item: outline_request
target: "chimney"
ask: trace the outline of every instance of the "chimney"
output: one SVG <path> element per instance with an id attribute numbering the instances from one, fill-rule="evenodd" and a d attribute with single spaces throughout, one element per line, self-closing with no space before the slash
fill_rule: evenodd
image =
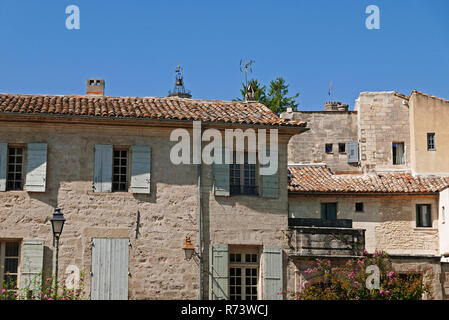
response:
<path id="1" fill-rule="evenodd" d="M 88 79 L 86 83 L 86 95 L 91 96 L 104 96 L 105 82 L 105 80 L 103 79 Z"/>
<path id="2" fill-rule="evenodd" d="M 324 110 L 327 111 L 348 111 L 348 107 L 350 107 L 346 104 L 342 104 L 341 102 L 326 102 L 324 105 Z"/>

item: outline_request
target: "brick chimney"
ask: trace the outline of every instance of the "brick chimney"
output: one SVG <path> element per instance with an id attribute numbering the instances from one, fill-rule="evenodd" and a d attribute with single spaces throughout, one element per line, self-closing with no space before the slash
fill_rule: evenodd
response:
<path id="1" fill-rule="evenodd" d="M 86 95 L 95 95 L 104 96 L 105 84 L 105 80 L 103 79 L 88 79 L 86 82 Z"/>

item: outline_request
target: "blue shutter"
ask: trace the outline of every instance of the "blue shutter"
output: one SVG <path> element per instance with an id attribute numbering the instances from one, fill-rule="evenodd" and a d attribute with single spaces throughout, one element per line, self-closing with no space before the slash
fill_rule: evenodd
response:
<path id="1" fill-rule="evenodd" d="M 281 168 L 278 165 L 278 170 L 272 175 L 262 175 L 260 176 L 262 180 L 262 197 L 267 198 L 278 198 L 279 196 L 279 172 Z M 261 165 L 262 169 L 264 167 L 268 167 L 268 165 Z M 275 159 L 279 159 L 278 155 Z"/>
<path id="2" fill-rule="evenodd" d="M 47 155 L 47 144 L 41 143 L 31 143 L 27 145 L 27 170 L 25 187 L 26 191 L 31 192 L 45 192 L 46 186 Z"/>
<path id="3" fill-rule="evenodd" d="M 43 261 L 44 244 L 44 240 L 38 239 L 23 239 L 22 249 L 21 272 L 21 279 L 20 288 L 33 290 L 39 288 L 38 282 L 42 281 Z"/>
<path id="4" fill-rule="evenodd" d="M 94 238 L 92 244 L 92 262 L 91 295 L 91 300 L 128 300 L 128 284 L 129 250 L 129 238 Z"/>
<path id="5" fill-rule="evenodd" d="M 112 192 L 112 157 L 113 149 L 112 145 L 95 145 L 95 153 L 94 176 L 94 192 Z"/>
<path id="6" fill-rule="evenodd" d="M 210 259 L 209 263 L 210 267 L 209 278 L 209 300 L 225 300 L 229 299 L 228 286 L 229 288 L 229 250 L 228 245 L 214 245 L 210 247 Z"/>
<path id="7" fill-rule="evenodd" d="M 263 300 L 283 300 L 283 294 L 277 294 L 283 291 L 283 257 L 282 248 L 278 247 L 274 247 L 264 246 L 263 251 L 264 260 L 263 271 Z"/>
<path id="8" fill-rule="evenodd" d="M 222 154 L 222 164 L 213 164 L 214 182 L 214 192 L 215 196 L 230 196 L 230 165 L 225 163 L 225 155 L 228 150 L 224 148 L 220 149 L 215 149 Z"/>
<path id="9" fill-rule="evenodd" d="M 0 143 L 0 192 L 2 192 L 6 191 L 6 183 L 7 165 L 7 153 L 8 147 L 7 143 Z"/>
<path id="10" fill-rule="evenodd" d="M 131 190 L 133 193 L 146 194 L 150 194 L 150 183 L 151 161 L 151 152 L 149 146 L 132 146 L 132 167 L 131 186 Z"/>
<path id="11" fill-rule="evenodd" d="M 348 142 L 347 145 L 347 151 L 348 149 L 347 158 L 347 162 L 350 163 L 358 163 L 359 161 L 359 146 L 358 142 Z"/>

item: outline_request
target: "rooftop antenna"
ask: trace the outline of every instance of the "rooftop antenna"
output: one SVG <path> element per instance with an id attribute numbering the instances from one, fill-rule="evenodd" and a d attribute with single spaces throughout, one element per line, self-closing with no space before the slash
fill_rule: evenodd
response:
<path id="1" fill-rule="evenodd" d="M 248 61 L 241 59 L 240 62 L 240 71 L 245 73 L 245 87 L 248 87 L 247 77 L 248 69 L 252 72 L 252 68 L 251 66 L 256 62 L 253 60 Z"/>
<path id="2" fill-rule="evenodd" d="M 168 96 L 177 96 L 183 98 L 190 98 L 192 97 L 191 92 L 190 90 L 185 89 L 184 85 L 183 74 L 183 69 L 180 63 L 175 70 L 176 74 L 175 86 L 173 90 L 170 90 Z"/>

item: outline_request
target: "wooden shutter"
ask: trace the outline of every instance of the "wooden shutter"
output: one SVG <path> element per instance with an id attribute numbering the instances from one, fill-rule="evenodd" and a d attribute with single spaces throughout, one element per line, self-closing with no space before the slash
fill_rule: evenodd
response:
<path id="1" fill-rule="evenodd" d="M 229 250 L 228 245 L 214 245 L 210 247 L 210 271 L 209 276 L 209 300 L 225 300 L 229 299 L 229 292 L 228 294 L 229 286 Z"/>
<path id="2" fill-rule="evenodd" d="M 7 160 L 8 144 L 6 143 L 0 143 L 0 192 L 2 192 L 6 191 L 6 184 L 7 164 Z"/>
<path id="3" fill-rule="evenodd" d="M 278 169 L 275 174 L 271 175 L 261 175 L 262 181 L 262 197 L 267 198 L 278 198 L 279 196 L 279 172 L 281 168 L 278 165 Z M 264 166 L 268 167 L 268 164 Z M 277 159 L 280 157 L 276 157 Z M 263 166 L 261 165 L 261 167 L 265 167 Z"/>
<path id="4" fill-rule="evenodd" d="M 277 294 L 283 291 L 283 259 L 282 248 L 278 247 L 274 247 L 264 246 L 263 251 L 264 260 L 263 273 L 263 300 L 283 300 L 283 294 Z"/>
<path id="5" fill-rule="evenodd" d="M 358 163 L 359 161 L 359 146 L 358 142 L 348 142 L 347 145 L 347 151 L 348 149 L 347 158 L 347 162 L 350 163 Z"/>
<path id="6" fill-rule="evenodd" d="M 230 151 L 225 148 L 217 149 L 216 150 L 222 153 L 222 164 L 213 164 L 214 182 L 214 192 L 215 196 L 230 196 L 230 165 L 225 163 L 225 154 Z"/>
<path id="7" fill-rule="evenodd" d="M 113 149 L 112 145 L 95 145 L 95 153 L 94 176 L 94 192 L 112 192 L 112 158 Z"/>
<path id="8" fill-rule="evenodd" d="M 91 290 L 91 300 L 128 300 L 128 294 L 129 238 L 94 238 L 92 245 L 92 267 Z"/>
<path id="9" fill-rule="evenodd" d="M 146 194 L 150 194 L 150 183 L 151 161 L 151 151 L 149 146 L 132 146 L 132 167 L 131 186 L 131 190 L 133 193 Z"/>
<path id="10" fill-rule="evenodd" d="M 41 143 L 31 143 L 27 145 L 27 169 L 25 189 L 29 192 L 45 192 L 46 186 L 47 157 L 47 144 Z"/>
<path id="11" fill-rule="evenodd" d="M 22 247 L 21 274 L 21 282 L 20 287 L 23 289 L 28 289 L 32 290 L 38 287 L 37 282 L 42 281 L 43 261 L 44 247 L 44 240 L 38 239 L 24 239 Z"/>

